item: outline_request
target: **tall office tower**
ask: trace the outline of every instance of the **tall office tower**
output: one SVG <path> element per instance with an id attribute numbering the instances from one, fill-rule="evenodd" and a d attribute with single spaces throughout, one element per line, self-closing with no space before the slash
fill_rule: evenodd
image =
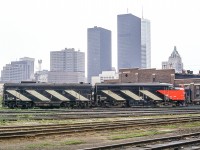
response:
<path id="1" fill-rule="evenodd" d="M 123 14 L 117 16 L 117 25 L 118 49 L 118 69 L 127 68 L 135 68 L 139 67 L 140 68 L 142 67 L 141 60 L 141 19 L 131 14 Z"/>
<path id="2" fill-rule="evenodd" d="M 11 64 L 6 64 L 6 66 L 4 66 L 2 71 L 1 72 L 1 78 L 2 82 L 10 82 L 17 83 L 23 81 L 32 80 L 34 77 L 34 58 L 33 58 L 23 57 L 25 58 L 20 58 L 20 60 L 18 61 L 12 61 Z"/>
<path id="3" fill-rule="evenodd" d="M 71 49 L 64 48 L 66 49 L 59 51 L 51 51 L 50 54 L 50 71 L 48 75 L 48 82 L 63 83 L 72 83 L 85 82 L 85 54 L 84 52 L 76 51 L 73 48 Z"/>
<path id="4" fill-rule="evenodd" d="M 88 28 L 87 33 L 87 62 L 88 82 L 92 83 L 91 82 L 91 77 L 93 76 L 97 76 L 103 72 L 101 71 L 110 71 L 112 70 L 112 66 L 111 49 L 111 31 L 100 27 L 96 27 L 96 26 L 93 28 Z"/>
<path id="5" fill-rule="evenodd" d="M 151 36 L 150 25 L 150 21 L 146 19 L 143 19 L 142 17 L 141 22 L 141 67 L 144 68 L 151 68 Z"/>

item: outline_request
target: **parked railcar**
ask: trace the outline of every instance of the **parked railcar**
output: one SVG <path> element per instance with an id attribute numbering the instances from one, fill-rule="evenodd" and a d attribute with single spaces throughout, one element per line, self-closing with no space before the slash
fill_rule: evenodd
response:
<path id="1" fill-rule="evenodd" d="M 89 107 L 91 104 L 92 91 L 92 86 L 89 84 L 65 84 L 43 83 L 6 83 L 5 85 L 4 83 L 3 100 L 3 106 L 6 106 L 10 108 L 22 108 L 43 107 L 71 107 L 82 108 Z"/>
<path id="2" fill-rule="evenodd" d="M 177 90 L 173 89 L 171 84 L 151 83 L 126 83 L 108 84 L 104 84 L 100 83 L 102 84 L 96 84 L 94 88 L 94 100 L 97 105 L 102 106 L 117 106 L 130 107 L 138 105 L 142 105 L 155 106 L 159 104 L 169 105 L 169 103 L 179 103 L 185 100 L 184 95 L 184 90 L 176 89 Z"/>
<path id="3" fill-rule="evenodd" d="M 103 107 L 119 107 L 146 106 L 154 106 L 170 104 L 174 103 L 178 104 L 183 104 L 185 98 L 184 93 L 184 89 L 172 89 L 172 84 L 150 83 L 128 83 L 108 84 L 104 83 L 96 84 L 93 88 L 91 84 L 64 84 L 42 83 L 28 83 L 8 83 L 4 84 L 3 99 L 3 106 L 11 108 L 21 108 L 44 107 L 52 107 L 75 108 Z"/>

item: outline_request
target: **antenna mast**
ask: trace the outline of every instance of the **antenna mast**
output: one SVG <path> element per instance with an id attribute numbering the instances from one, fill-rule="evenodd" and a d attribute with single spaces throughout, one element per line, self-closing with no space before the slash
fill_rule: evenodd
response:
<path id="1" fill-rule="evenodd" d="M 143 18 L 143 4 L 142 6 L 142 20 Z"/>

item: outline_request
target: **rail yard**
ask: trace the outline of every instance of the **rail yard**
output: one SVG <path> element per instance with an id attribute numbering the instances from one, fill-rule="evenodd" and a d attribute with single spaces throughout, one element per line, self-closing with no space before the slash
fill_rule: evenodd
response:
<path id="1" fill-rule="evenodd" d="M 182 88 L 174 88 L 169 84 L 163 84 L 157 83 L 149 84 L 98 84 L 93 87 L 88 84 L 54 84 L 32 83 L 21 83 L 17 84 L 5 84 L 3 92 L 2 106 L 0 109 L 0 149 L 19 150 L 58 149 L 62 150 L 64 149 L 73 150 L 80 149 L 87 150 L 110 149 L 131 149 L 135 150 L 152 149 L 200 149 L 200 106 L 186 100 L 187 92 Z"/>
<path id="2" fill-rule="evenodd" d="M 152 108 L 145 107 L 127 108 L 104 108 L 82 109 L 6 109 L 4 108 L 0 109 L 0 149 L 23 149 L 67 149 L 71 150 L 80 149 L 90 150 L 95 149 L 169 149 L 196 149 L 200 148 L 199 144 L 200 108 L 199 106 L 190 106 L 186 107 Z"/>

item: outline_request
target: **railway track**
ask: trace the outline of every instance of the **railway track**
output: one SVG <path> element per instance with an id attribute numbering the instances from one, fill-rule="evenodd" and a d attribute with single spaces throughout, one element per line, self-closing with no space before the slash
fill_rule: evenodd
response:
<path id="1" fill-rule="evenodd" d="M 39 108 L 33 109 L 4 109 L 0 110 L 0 113 L 4 112 L 8 113 L 17 112 L 37 112 L 35 113 L 40 112 L 97 112 L 112 111 L 110 112 L 117 111 L 157 111 L 168 110 L 183 111 L 190 110 L 192 111 L 199 110 L 200 106 L 196 105 L 197 106 L 183 107 L 138 107 L 122 108 L 97 108 L 81 109 L 61 109 L 63 108 L 55 109 L 57 108 L 51 109 L 37 109 Z"/>
<path id="2" fill-rule="evenodd" d="M 172 110 L 174 109 L 168 110 L 155 109 L 130 110 L 122 109 L 106 110 L 102 109 L 100 110 L 90 110 L 92 111 L 87 110 L 83 111 L 84 110 L 49 110 L 45 111 L 41 110 L 19 111 L 0 111 L 0 120 L 7 121 L 25 120 L 29 119 L 34 120 L 52 120 L 71 119 L 78 119 L 97 118 L 107 118 L 116 117 L 143 116 L 163 115 L 172 115 L 191 114 L 198 114 L 200 113 L 200 109 L 194 110 L 187 109 L 183 110 L 182 109 L 178 110 Z"/>
<path id="3" fill-rule="evenodd" d="M 109 149 L 109 150 L 113 149 L 118 150 L 122 149 L 133 150 L 161 150 L 172 148 L 170 149 L 177 150 L 182 149 L 184 150 L 184 146 L 187 150 L 188 146 L 190 150 L 195 149 L 200 149 L 200 145 L 199 147 L 200 141 L 200 132 L 196 132 L 196 133 L 185 134 L 173 136 L 169 136 L 165 137 L 141 140 L 136 141 L 132 142 L 124 142 L 116 144 L 112 144 L 108 145 L 86 148 L 80 149 L 83 150 L 105 150 Z M 198 146 L 195 146 L 195 144 L 198 144 Z M 193 148 L 190 146 L 193 145 Z"/>
<path id="4" fill-rule="evenodd" d="M 135 127 L 137 128 L 143 126 L 163 125 L 166 124 L 179 123 L 195 121 L 200 121 L 200 117 L 180 117 L 178 118 L 169 118 L 153 119 L 149 119 L 129 120 L 118 121 L 106 122 L 92 122 L 86 123 L 66 124 L 58 124 L 44 125 L 24 126 L 5 126 L 0 127 L 0 139 L 9 139 L 16 138 L 31 137 L 42 136 L 58 134 L 68 134 L 93 131 L 108 130 L 119 129 L 131 127 Z"/>

